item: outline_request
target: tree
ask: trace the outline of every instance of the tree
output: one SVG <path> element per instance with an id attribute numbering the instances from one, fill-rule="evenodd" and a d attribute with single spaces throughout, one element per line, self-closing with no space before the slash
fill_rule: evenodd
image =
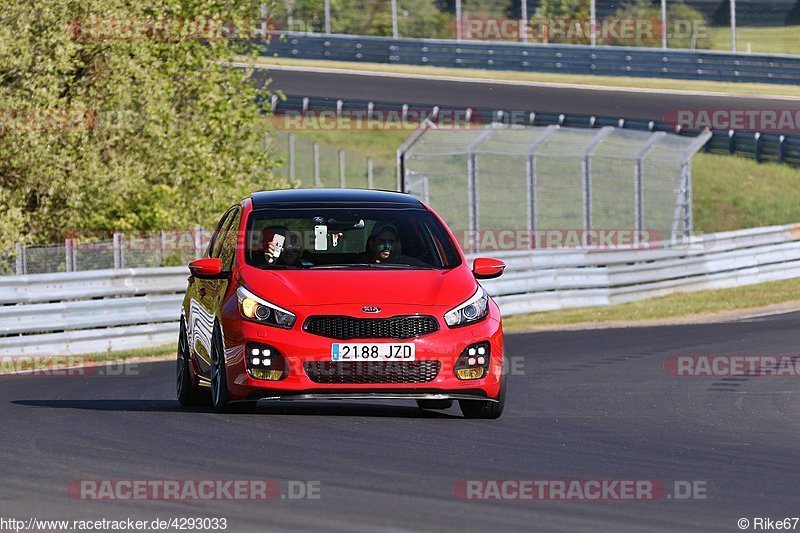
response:
<path id="1" fill-rule="evenodd" d="M 556 18 L 579 19 L 588 19 L 590 16 L 590 0 L 542 0 L 535 11 L 535 18 Z"/>
<path id="2" fill-rule="evenodd" d="M 142 5 L 124 0 L 63 0 L 45 3 L 34 0 L 0 0 L 0 11 L 6 19 L 0 30 L 0 249 L 8 249 L 13 241 L 51 242 L 70 233 L 186 228 L 196 224 L 211 225 L 226 206 L 257 189 L 290 185 L 272 176 L 273 160 L 263 145 L 267 122 L 257 98 L 269 95 L 251 86 L 247 72 L 219 65 L 238 50 L 228 39 L 201 40 L 187 32 L 177 39 L 176 21 L 219 18 L 240 21 L 259 18 L 258 2 L 214 0 L 158 0 Z M 102 38 L 123 31 L 109 26 L 102 30 L 92 24 L 114 18 L 139 27 L 124 39 Z M 169 18 L 172 30 L 160 32 L 142 25 L 142 21 Z M 69 115 L 68 127 L 52 118 Z"/>
<path id="3" fill-rule="evenodd" d="M 534 40 L 552 43 L 587 44 L 590 42 L 589 22 L 590 18 L 590 0 L 542 0 L 534 13 L 534 20 L 532 24 L 532 32 L 534 36 Z"/>
<path id="4" fill-rule="evenodd" d="M 707 19 L 702 12 L 681 2 L 670 1 L 667 5 L 667 23 L 668 47 L 673 48 L 694 48 L 701 49 L 710 48 L 711 44 Z M 651 0 L 637 0 L 619 9 L 614 17 L 626 20 L 633 19 L 657 22 L 660 28 L 661 14 L 660 4 L 655 6 Z M 632 38 L 625 36 L 605 40 L 600 44 L 630 46 L 660 47 L 662 43 L 661 31 L 655 31 L 650 35 L 636 35 Z"/>

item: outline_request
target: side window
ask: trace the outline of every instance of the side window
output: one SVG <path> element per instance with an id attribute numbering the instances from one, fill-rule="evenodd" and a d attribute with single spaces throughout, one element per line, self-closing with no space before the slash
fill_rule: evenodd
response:
<path id="1" fill-rule="evenodd" d="M 217 244 L 221 237 L 228 222 L 233 211 L 233 209 L 229 209 L 222 217 L 219 222 L 210 240 L 206 253 L 206 257 L 218 257 L 212 252 L 219 247 Z"/>
<path id="2" fill-rule="evenodd" d="M 241 220 L 241 209 L 236 209 L 230 218 L 231 222 L 226 229 L 226 232 L 223 238 L 221 238 L 221 247 L 219 255 L 223 265 L 223 269 L 230 270 L 233 264 L 237 245 Z"/>

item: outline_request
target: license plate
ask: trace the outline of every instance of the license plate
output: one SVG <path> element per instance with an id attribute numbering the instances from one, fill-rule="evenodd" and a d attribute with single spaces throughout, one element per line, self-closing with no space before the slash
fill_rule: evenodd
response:
<path id="1" fill-rule="evenodd" d="M 332 361 L 411 361 L 415 360 L 415 344 L 409 343 L 333 343 L 331 347 L 331 353 Z"/>

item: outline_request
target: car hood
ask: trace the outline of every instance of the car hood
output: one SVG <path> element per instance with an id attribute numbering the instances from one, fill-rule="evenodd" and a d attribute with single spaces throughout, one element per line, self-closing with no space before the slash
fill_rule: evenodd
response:
<path id="1" fill-rule="evenodd" d="M 277 305 L 288 307 L 346 304 L 377 305 L 386 304 L 405 304 L 425 306 L 454 306 L 469 298 L 476 291 L 477 283 L 469 267 L 462 266 L 448 270 L 264 270 L 253 267 L 241 268 L 239 282 L 255 294 Z"/>

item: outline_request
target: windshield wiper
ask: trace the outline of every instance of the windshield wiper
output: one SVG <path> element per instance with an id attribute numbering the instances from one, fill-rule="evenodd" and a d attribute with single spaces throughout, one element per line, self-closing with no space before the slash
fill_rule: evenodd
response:
<path id="1" fill-rule="evenodd" d="M 370 268 L 372 265 L 369 263 L 351 263 L 347 264 L 333 264 L 317 265 L 309 266 L 308 269 L 327 269 L 350 268 Z"/>
<path id="2" fill-rule="evenodd" d="M 387 269 L 427 269 L 425 270 L 436 269 L 436 267 L 425 265 L 414 265 L 390 263 L 351 263 L 347 264 L 339 264 L 317 265 L 307 267 L 310 269 L 342 269 L 353 268 L 362 269 L 366 268 Z"/>

